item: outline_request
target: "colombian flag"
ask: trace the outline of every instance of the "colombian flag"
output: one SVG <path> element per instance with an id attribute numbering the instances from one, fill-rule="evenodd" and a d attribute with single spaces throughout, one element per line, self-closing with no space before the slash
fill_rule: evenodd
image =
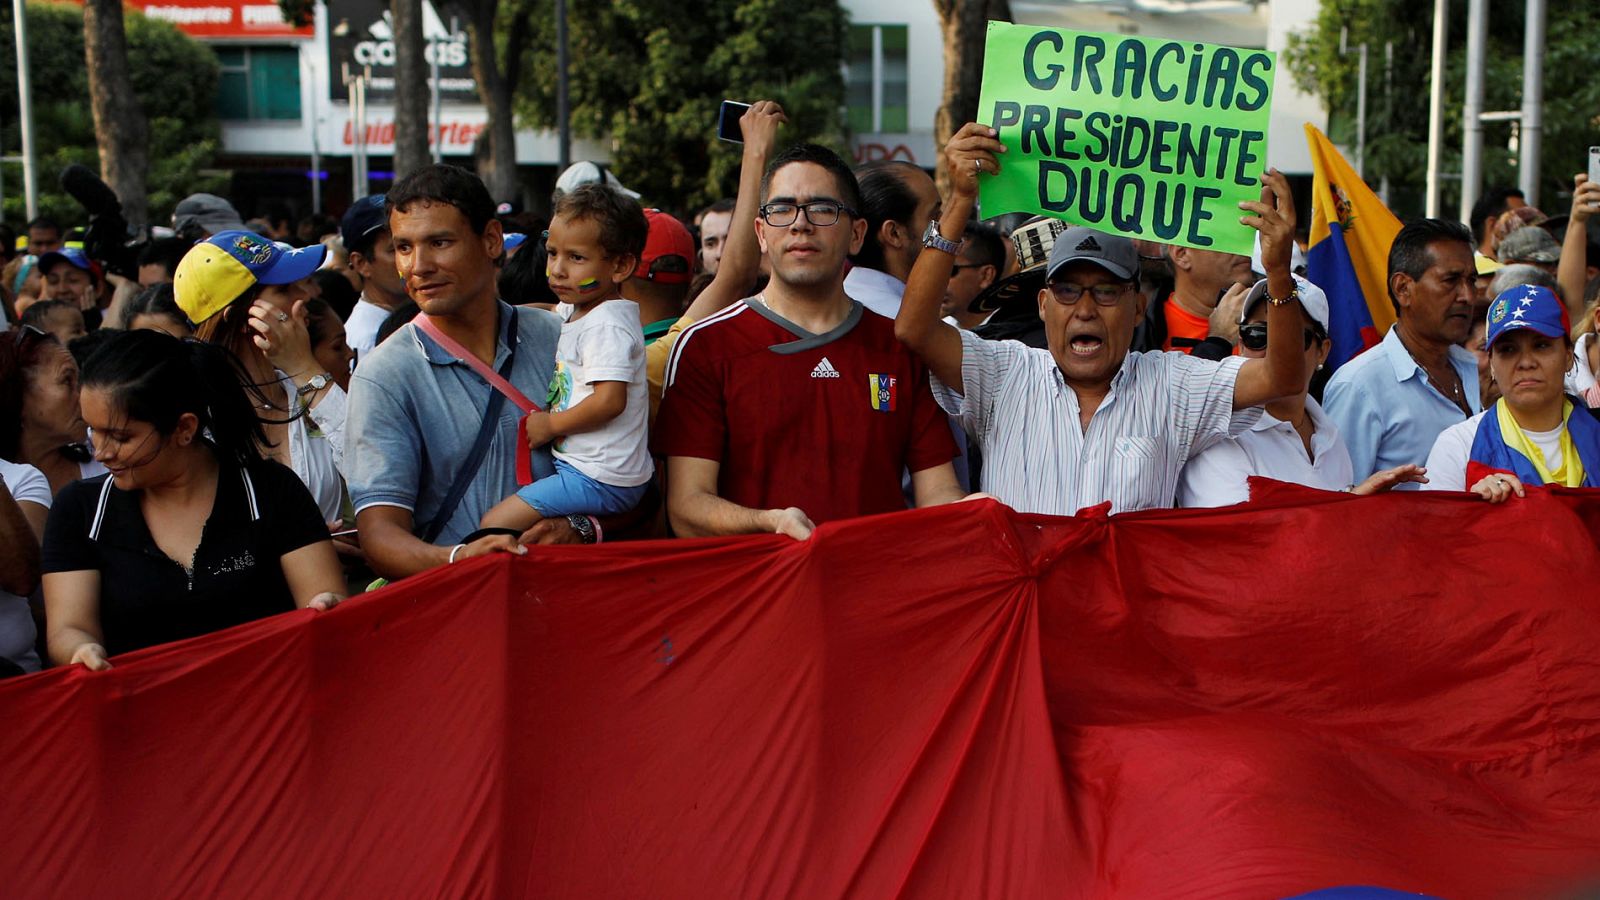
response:
<path id="1" fill-rule="evenodd" d="M 1327 364 L 1334 369 L 1378 342 L 1396 319 L 1387 288 L 1387 258 L 1390 246 L 1401 225 L 1320 130 L 1305 124 L 1314 166 L 1312 201 L 1313 215 L 1309 238 L 1307 279 L 1327 292 L 1330 309 L 1330 334 L 1334 344 Z"/>

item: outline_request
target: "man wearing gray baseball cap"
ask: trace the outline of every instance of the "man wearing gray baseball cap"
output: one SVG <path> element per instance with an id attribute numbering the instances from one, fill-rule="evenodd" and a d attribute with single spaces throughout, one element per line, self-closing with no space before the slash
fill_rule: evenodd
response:
<path id="1" fill-rule="evenodd" d="M 1137 291 L 1138 259 L 1131 239 L 1082 227 L 1070 228 L 1057 237 L 1037 301 L 1049 349 L 1030 348 L 1015 341 L 987 341 L 939 321 L 939 305 L 959 238 L 976 202 L 978 174 L 998 172 L 1004 150 L 990 127 L 974 123 L 962 127 L 945 148 L 953 188 L 926 246 L 943 252 L 921 254 L 910 276 L 896 324 L 896 336 L 927 362 L 935 398 L 946 411 L 958 416 L 983 448 L 982 490 L 1020 511 L 1066 515 L 1109 501 L 1112 513 L 1174 506 L 1180 469 L 1191 456 L 1253 424 L 1261 413 L 1256 407 L 1300 390 L 1302 317 L 1289 262 L 1296 214 L 1286 179 L 1274 170 L 1264 177 L 1261 200 L 1241 204 L 1242 222 L 1261 232 L 1263 260 L 1268 270 L 1268 348 L 1264 359 L 1210 361 L 1179 353 L 1130 353 L 1134 330 L 1144 313 L 1145 297 Z"/>

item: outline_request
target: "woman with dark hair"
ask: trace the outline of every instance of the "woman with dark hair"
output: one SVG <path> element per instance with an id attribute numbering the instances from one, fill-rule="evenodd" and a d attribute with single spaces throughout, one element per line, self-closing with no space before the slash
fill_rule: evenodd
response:
<path id="1" fill-rule="evenodd" d="M 43 568 L 50 658 L 59 664 L 81 663 L 92 669 L 108 668 L 108 656 L 211 632 L 298 607 L 330 609 L 346 592 L 340 567 L 317 505 L 288 468 L 261 457 L 265 437 L 242 387 L 237 365 L 222 349 L 196 341 L 181 341 L 156 331 L 142 330 L 117 334 L 86 363 L 81 393 L 84 416 L 93 430 L 97 456 L 110 474 L 71 485 L 56 498 L 46 528 Z"/>
<path id="2" fill-rule="evenodd" d="M 342 514 L 343 486 L 325 430 L 312 412 L 338 387 L 333 374 L 316 362 L 306 325 L 305 303 L 312 298 L 308 281 L 327 252 L 320 243 L 295 251 L 245 231 L 221 232 L 194 246 L 180 263 L 174 284 L 176 303 L 196 326 L 196 337 L 231 350 L 245 371 L 245 387 L 264 425 L 270 457 L 291 467 L 309 489 L 327 523 L 338 523 Z"/>
<path id="3" fill-rule="evenodd" d="M 52 336 L 29 325 L 0 335 L 0 458 L 33 466 L 47 477 L 52 496 L 71 482 L 103 473 L 105 469 L 92 460 L 85 442 L 87 437 L 78 402 L 78 367 L 66 349 Z"/>
<path id="4" fill-rule="evenodd" d="M 194 328 L 176 302 L 172 283 L 160 283 L 144 289 L 123 306 L 118 322 L 118 327 L 124 330 L 153 329 L 181 338 L 193 336 Z"/>

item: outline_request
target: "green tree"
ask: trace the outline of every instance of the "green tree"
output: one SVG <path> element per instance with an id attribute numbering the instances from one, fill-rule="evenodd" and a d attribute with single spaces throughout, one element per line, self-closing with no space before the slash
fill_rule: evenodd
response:
<path id="1" fill-rule="evenodd" d="M 169 222 L 172 208 L 189 192 L 224 189 L 225 178 L 207 172 L 218 149 L 220 132 L 214 107 L 220 68 L 212 51 L 165 22 L 149 19 L 128 7 L 125 22 L 132 86 L 149 118 L 149 170 L 146 183 L 151 222 Z M 70 223 L 86 220 L 82 208 L 59 188 L 58 175 L 68 164 L 77 163 L 100 170 L 84 60 L 82 8 L 74 4 L 31 3 L 27 6 L 29 49 L 33 94 L 40 212 Z M 0 106 L 0 144 L 9 155 L 20 150 L 12 17 L 8 5 L 0 16 Z M 4 166 L 4 219 L 16 223 L 26 218 L 20 165 L 9 163 Z"/>
<path id="2" fill-rule="evenodd" d="M 704 0 L 693 5 L 676 0 L 568 0 L 572 122 L 575 136 L 612 138 L 614 150 L 611 168 L 621 180 L 656 205 L 687 210 L 736 192 L 739 148 L 714 140 L 714 129 L 721 100 L 776 99 L 790 118 L 786 139 L 818 141 L 846 153 L 846 132 L 841 113 L 845 93 L 841 70 L 848 19 L 834 0 L 800 4 L 778 0 Z M 530 36 L 520 70 L 518 114 L 529 125 L 554 127 L 556 102 L 555 30 L 552 0 L 505 0 L 501 16 L 515 15 L 519 3 L 532 6 Z"/>
<path id="3" fill-rule="evenodd" d="M 1369 45 L 1369 67 L 1366 178 L 1374 187 L 1387 175 L 1392 185 L 1391 205 L 1402 218 L 1418 216 L 1424 211 L 1433 5 L 1402 0 L 1323 0 L 1317 21 L 1307 32 L 1291 37 L 1285 60 L 1299 87 L 1321 98 L 1330 112 L 1330 137 L 1353 147 L 1357 90 L 1357 58 L 1339 53 L 1341 28 L 1348 28 L 1350 47 L 1364 41 Z M 1600 129 L 1600 84 L 1592 75 L 1600 65 L 1600 45 L 1592 41 L 1592 0 L 1549 0 L 1544 65 L 1544 138 L 1541 153 L 1541 207 L 1549 214 L 1564 213 L 1571 199 L 1571 175 L 1584 169 L 1587 149 Z M 1486 51 L 1484 107 L 1487 111 L 1520 109 L 1524 5 L 1491 4 Z M 1460 173 L 1465 71 L 1466 6 L 1452 3 L 1445 91 L 1445 124 L 1441 166 L 1445 173 Z M 1484 130 L 1484 187 L 1517 184 L 1517 156 L 1508 148 L 1513 126 L 1495 122 Z M 1442 178 L 1442 210 L 1452 213 L 1459 205 L 1460 181 Z M 1385 88 L 1385 43 L 1393 44 L 1393 65 Z"/>

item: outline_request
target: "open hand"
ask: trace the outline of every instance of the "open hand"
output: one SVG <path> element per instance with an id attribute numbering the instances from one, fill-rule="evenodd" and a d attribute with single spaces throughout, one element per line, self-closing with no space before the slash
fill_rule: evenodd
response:
<path id="1" fill-rule="evenodd" d="M 258 300 L 250 306 L 247 327 L 253 332 L 252 341 L 274 367 L 292 376 L 317 368 L 306 321 L 305 301 L 296 301 L 291 312 L 286 313 L 266 302 Z"/>
<path id="2" fill-rule="evenodd" d="M 1400 484 L 1412 482 L 1419 483 L 1427 483 L 1426 468 L 1416 464 L 1407 464 L 1377 472 L 1351 489 L 1351 493 L 1364 496 L 1391 490 Z"/>
<path id="3" fill-rule="evenodd" d="M 1240 222 L 1255 229 L 1260 233 L 1263 264 L 1269 275 L 1278 270 L 1287 275 L 1290 269 L 1296 220 L 1296 213 L 1292 193 L 1285 176 L 1273 167 L 1261 177 L 1263 187 L 1259 201 L 1243 201 L 1238 207 L 1254 214 L 1241 217 Z"/>

